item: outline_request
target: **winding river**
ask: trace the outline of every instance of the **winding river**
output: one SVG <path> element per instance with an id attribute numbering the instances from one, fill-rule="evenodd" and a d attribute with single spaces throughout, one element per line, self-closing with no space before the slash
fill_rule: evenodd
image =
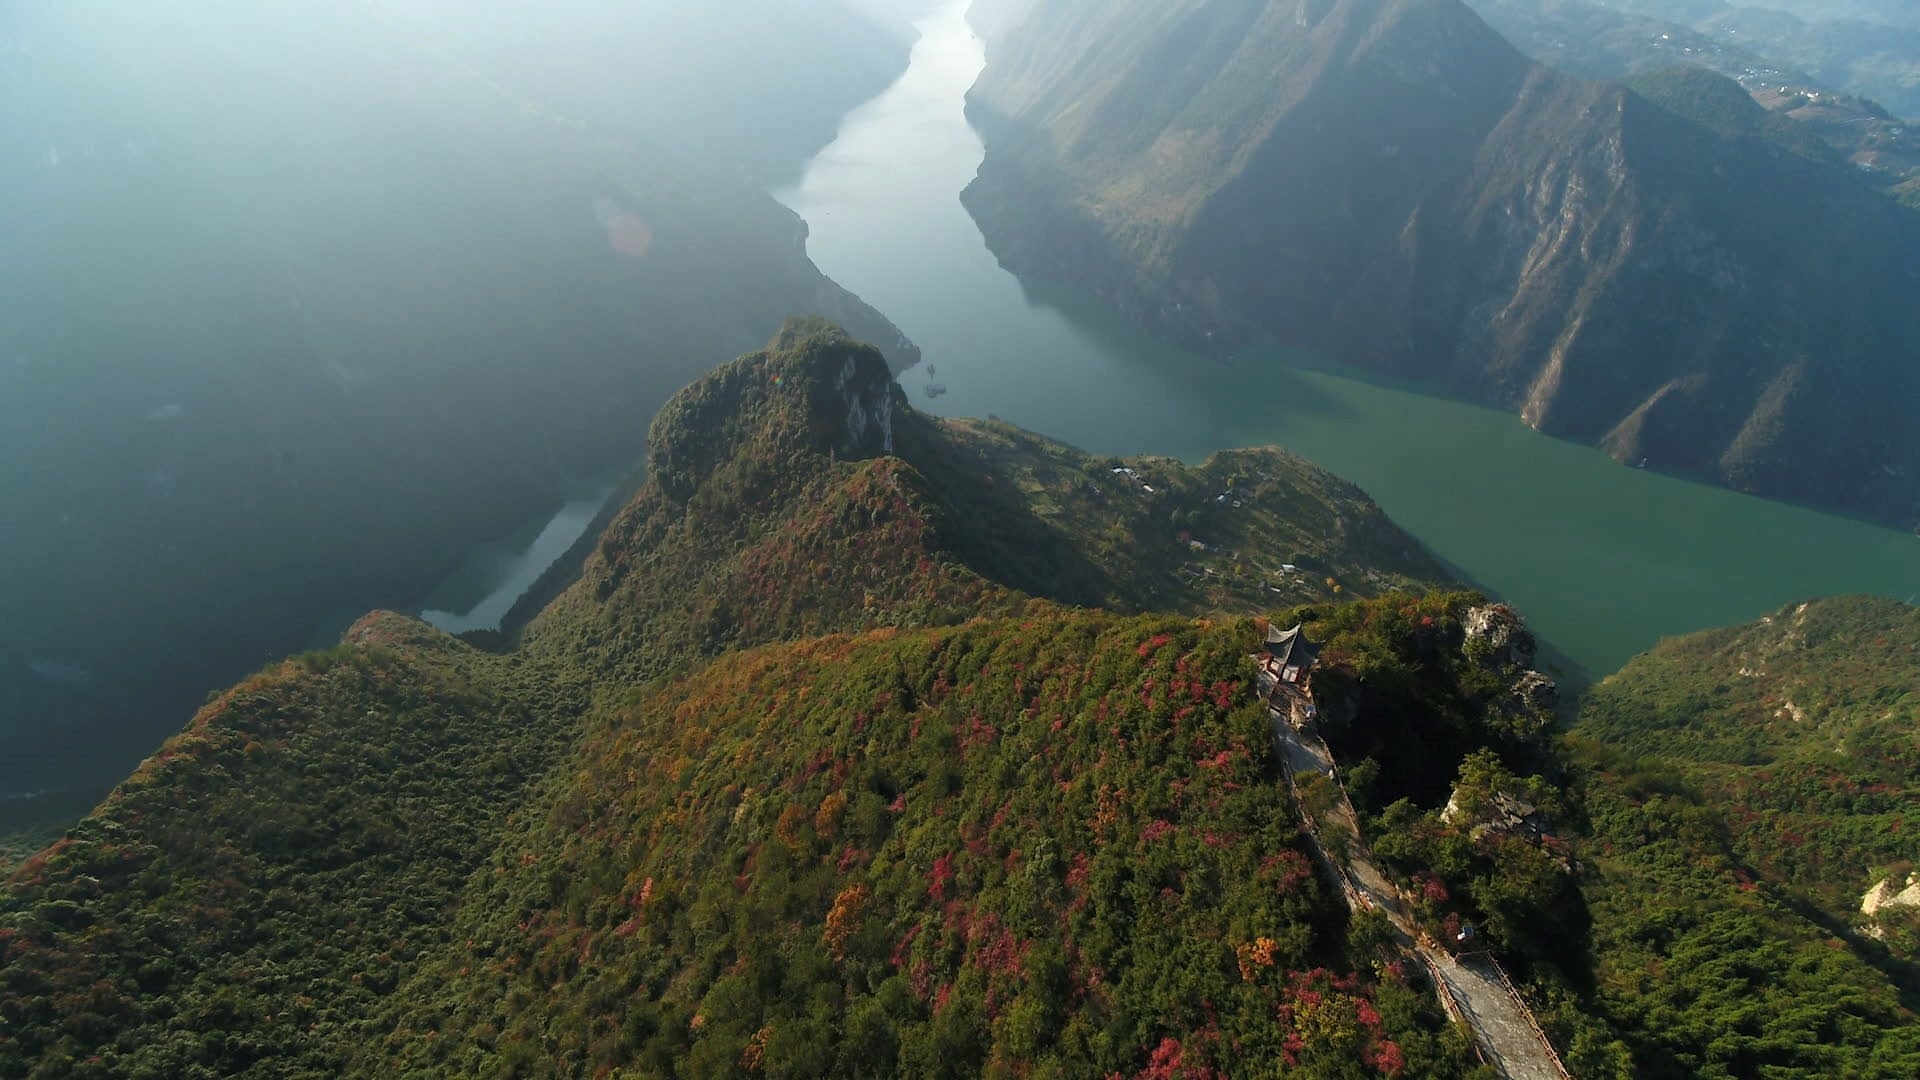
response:
<path id="1" fill-rule="evenodd" d="M 1520 606 L 1543 637 L 1586 673 L 1606 673 L 1665 636 L 1751 619 L 1794 600 L 1841 593 L 1874 593 L 1905 600 L 1920 597 L 1920 538 L 1902 533 L 1617 465 L 1595 450 L 1537 435 L 1509 414 L 1337 373 L 1302 355 L 1248 354 L 1227 363 L 1183 352 L 1136 332 L 1070 291 L 1021 282 L 997 264 L 957 197 L 979 166 L 984 148 L 963 117 L 964 95 L 985 62 L 959 2 L 923 19 L 910 68 L 889 90 L 845 116 L 836 141 L 816 156 L 795 188 L 776 194 L 810 224 L 809 252 L 825 272 L 881 309 L 924 349 L 925 366 L 902 377 L 918 407 L 943 415 L 994 415 L 1102 454 L 1155 453 L 1196 461 L 1220 448 L 1271 443 L 1286 446 L 1363 485 L 1393 517 L 1483 588 Z"/>

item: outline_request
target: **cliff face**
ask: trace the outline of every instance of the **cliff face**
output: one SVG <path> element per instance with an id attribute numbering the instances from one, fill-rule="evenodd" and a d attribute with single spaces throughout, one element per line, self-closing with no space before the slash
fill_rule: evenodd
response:
<path id="1" fill-rule="evenodd" d="M 1143 328 L 1218 350 L 1268 342 L 1316 346 L 1343 360 L 1437 382 L 1450 390 L 1513 408 L 1541 431 L 1601 445 L 1617 458 L 1909 526 L 1920 517 L 1920 443 L 1908 418 L 1920 404 L 1920 313 L 1906 298 L 1920 277 L 1920 220 L 1831 165 L 1805 160 L 1762 140 L 1724 135 L 1663 111 L 1621 87 L 1575 80 L 1528 62 L 1456 0 L 1306 0 L 1268 5 L 1205 0 L 1146 6 L 1041 0 L 989 42 L 989 64 L 969 103 L 989 145 L 986 163 L 964 198 L 1002 260 L 1019 271 L 1087 286 Z"/>

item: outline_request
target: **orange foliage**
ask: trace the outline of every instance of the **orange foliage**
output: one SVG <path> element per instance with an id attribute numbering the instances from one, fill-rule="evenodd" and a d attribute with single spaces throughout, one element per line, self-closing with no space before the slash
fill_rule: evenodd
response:
<path id="1" fill-rule="evenodd" d="M 855 883 L 842 890 L 837 896 L 827 917 L 823 940 L 835 960 L 844 960 L 847 943 L 857 930 L 870 897 L 870 889 L 866 883 Z"/>
<path id="2" fill-rule="evenodd" d="M 1274 965 L 1277 943 L 1273 938 L 1263 936 L 1254 941 L 1241 944 L 1236 949 L 1240 975 L 1244 982 L 1252 982 L 1257 974 L 1256 968 L 1269 968 Z"/>
<path id="3" fill-rule="evenodd" d="M 814 819 L 814 829 L 821 838 L 831 838 L 837 831 L 849 799 L 843 792 L 836 791 L 828 794 L 822 801 Z"/>
<path id="4" fill-rule="evenodd" d="M 796 852 L 805 846 L 805 840 L 800 831 L 808 816 L 803 808 L 798 804 L 789 804 L 782 812 L 776 826 L 776 835 L 782 844 Z"/>

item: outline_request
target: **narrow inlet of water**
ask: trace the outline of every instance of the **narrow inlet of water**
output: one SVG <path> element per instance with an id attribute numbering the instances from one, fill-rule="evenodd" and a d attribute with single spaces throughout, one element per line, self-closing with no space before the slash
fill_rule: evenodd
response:
<path id="1" fill-rule="evenodd" d="M 498 629 L 513 605 L 579 540 L 605 505 L 614 488 L 600 486 L 592 493 L 569 501 L 530 538 L 509 538 L 478 550 L 456 574 L 438 588 L 426 603 L 444 602 L 461 610 L 451 611 L 427 608 L 420 617 L 440 630 L 451 634 Z"/>

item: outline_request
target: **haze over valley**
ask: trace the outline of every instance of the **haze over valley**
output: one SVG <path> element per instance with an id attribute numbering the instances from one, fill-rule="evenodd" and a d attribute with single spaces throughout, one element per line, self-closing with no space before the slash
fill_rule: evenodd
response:
<path id="1" fill-rule="evenodd" d="M 880 88 L 904 62 L 905 46 L 871 28 L 854 62 L 841 59 L 847 34 L 811 15 L 749 66 L 810 91 L 749 114 L 676 78 L 555 103 L 586 58 L 562 65 L 538 34 L 521 34 L 514 70 L 495 72 L 482 46 L 514 31 L 513 7 L 208 2 L 32 4 L 8 9 L 0 449 L 12 463 L 0 499 L 0 593 L 13 617 L 0 632 L 0 791 L 74 787 L 80 810 L 178 723 L 210 687 L 271 659 L 331 639 L 373 605 L 410 606 L 453 568 L 466 549 L 552 510 L 581 480 L 634 465 L 648 416 L 679 385 L 716 361 L 762 342 L 794 311 L 822 312 L 888 344 L 908 361 L 890 326 L 813 270 L 802 249 L 804 226 L 745 179 L 784 160 L 788 169 L 830 136 L 836 114 Z M 672 126 L 587 116 L 634 91 L 656 104 L 640 117 L 674 115 L 673 100 L 708 102 L 703 129 L 750 145 L 756 124 L 795 128 L 794 159 L 716 154 Z M 577 21 L 533 23 L 555 30 L 597 16 L 604 36 L 643 49 L 677 8 L 577 5 Z M 678 63 L 719 65 L 735 54 L 740 36 L 682 42 Z M 836 82 L 822 90 L 813 61 L 835 56 Z M 609 80 L 640 54 L 605 55 Z"/>

